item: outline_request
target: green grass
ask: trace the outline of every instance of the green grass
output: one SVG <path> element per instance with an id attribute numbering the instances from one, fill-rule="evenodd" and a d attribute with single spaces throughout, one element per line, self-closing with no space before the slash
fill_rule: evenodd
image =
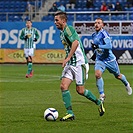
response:
<path id="1" fill-rule="evenodd" d="M 72 100 L 73 110 L 76 117 L 75 121 L 60 122 L 58 118 L 56 122 L 49 122 L 43 119 L 43 115 L 45 108 L 53 107 L 57 109 L 59 113 L 59 118 L 63 116 L 66 112 L 62 100 L 62 98 L 59 86 L 60 86 L 60 80 L 59 80 L 62 70 L 61 65 L 34 65 L 34 76 L 26 80 L 25 75 L 27 67 L 26 65 L 0 65 L 0 127 L 0 133 L 62 133 L 122 133 L 133 133 L 133 105 L 132 101 L 133 96 L 128 96 L 124 86 L 121 82 L 117 80 L 110 74 L 106 71 L 103 76 L 105 84 L 105 88 L 106 98 L 105 104 L 106 112 L 104 116 L 100 117 L 98 111 L 98 107 L 93 103 L 89 101 L 85 98 L 77 94 L 75 88 L 74 82 L 70 87 L 70 91 L 72 96 Z M 95 85 L 95 80 L 93 66 L 94 65 L 90 66 L 89 79 L 86 83 L 86 88 L 90 90 L 98 97 L 99 97 L 98 91 Z M 121 72 L 124 73 L 127 78 L 133 86 L 133 71 L 132 66 L 120 66 Z"/>

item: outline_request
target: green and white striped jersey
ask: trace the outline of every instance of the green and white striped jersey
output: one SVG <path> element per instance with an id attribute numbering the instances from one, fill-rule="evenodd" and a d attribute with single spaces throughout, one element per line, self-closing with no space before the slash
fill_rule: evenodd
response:
<path id="1" fill-rule="evenodd" d="M 68 63 L 70 65 L 76 66 L 88 63 L 88 61 L 84 51 L 83 45 L 75 29 L 71 26 L 69 26 L 67 25 L 64 30 L 60 32 L 60 36 L 62 43 L 62 45 L 63 43 L 65 48 L 66 54 L 66 59 L 69 54 L 71 49 L 72 43 L 76 40 L 78 40 L 79 44 L 75 52 Z"/>
<path id="2" fill-rule="evenodd" d="M 33 44 L 34 46 L 34 41 L 32 41 L 36 38 L 37 40 L 39 37 L 39 35 L 37 29 L 32 27 L 33 28 L 28 29 L 27 27 L 25 28 L 23 28 L 20 35 L 20 39 L 25 41 L 24 44 L 24 48 L 29 48 L 27 49 L 31 48 L 35 48 L 34 47 Z M 27 40 L 24 39 L 27 34 L 28 38 Z"/>

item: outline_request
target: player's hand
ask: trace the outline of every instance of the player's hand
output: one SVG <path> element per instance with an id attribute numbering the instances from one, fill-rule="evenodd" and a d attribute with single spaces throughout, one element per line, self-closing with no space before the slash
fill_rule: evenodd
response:
<path id="1" fill-rule="evenodd" d="M 96 58 L 96 52 L 95 52 L 90 59 L 92 59 L 94 62 Z"/>
<path id="2" fill-rule="evenodd" d="M 25 42 L 28 38 L 28 35 L 27 34 L 24 38 Z"/>
<path id="3" fill-rule="evenodd" d="M 63 61 L 62 65 L 63 69 L 65 67 L 67 63 L 67 62 L 71 59 L 67 58 Z"/>
<path id="4" fill-rule="evenodd" d="M 91 43 L 91 46 L 93 50 L 94 50 L 99 48 L 99 46 L 93 43 Z"/>
<path id="5" fill-rule="evenodd" d="M 35 38 L 32 40 L 35 42 L 38 40 Z"/>

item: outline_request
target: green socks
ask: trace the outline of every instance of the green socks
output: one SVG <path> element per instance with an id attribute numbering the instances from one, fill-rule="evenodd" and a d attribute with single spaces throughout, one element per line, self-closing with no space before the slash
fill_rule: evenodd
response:
<path id="1" fill-rule="evenodd" d="M 102 104 L 101 103 L 101 101 L 94 96 L 96 95 L 93 95 L 91 91 L 85 89 L 84 94 L 85 97 L 98 105 Z"/>
<path id="2" fill-rule="evenodd" d="M 31 74 L 30 73 L 32 70 L 32 63 L 30 63 L 32 62 L 28 63 L 28 70 L 27 74 Z"/>
<path id="3" fill-rule="evenodd" d="M 67 91 L 62 91 L 62 96 L 65 107 L 67 110 L 68 115 L 69 114 L 73 114 L 71 102 L 71 96 L 69 90 L 65 90 Z"/>
<path id="4" fill-rule="evenodd" d="M 62 96 L 65 107 L 67 109 L 67 113 L 69 114 L 73 114 L 71 102 L 71 96 L 69 90 L 65 90 L 67 91 L 62 91 Z M 93 95 L 91 91 L 87 90 L 84 91 L 84 96 L 88 99 L 95 103 L 96 105 L 100 105 L 101 103 L 101 101 L 94 96 L 96 95 Z"/>

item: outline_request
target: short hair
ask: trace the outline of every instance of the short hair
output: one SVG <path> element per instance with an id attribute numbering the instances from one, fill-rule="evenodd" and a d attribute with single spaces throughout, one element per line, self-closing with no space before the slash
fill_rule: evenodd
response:
<path id="1" fill-rule="evenodd" d="M 32 23 L 33 22 L 29 19 L 27 20 L 26 21 L 26 22 L 29 21 Z"/>
<path id="2" fill-rule="evenodd" d="M 61 19 L 65 19 L 67 22 L 67 16 L 66 12 L 60 11 L 56 11 L 58 12 L 55 12 L 54 16 L 60 15 Z"/>
<path id="3" fill-rule="evenodd" d="M 98 19 L 102 21 L 103 25 L 104 23 L 103 19 L 99 17 L 100 18 L 96 18 L 96 21 Z"/>

